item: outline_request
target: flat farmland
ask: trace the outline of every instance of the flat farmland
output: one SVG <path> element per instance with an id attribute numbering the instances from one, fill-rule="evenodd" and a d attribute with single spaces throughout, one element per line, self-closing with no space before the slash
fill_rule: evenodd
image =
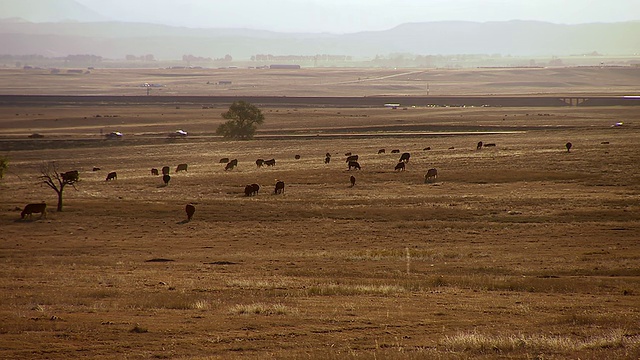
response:
<path id="1" fill-rule="evenodd" d="M 233 358 L 278 359 L 459 359 L 463 358 L 634 359 L 640 358 L 640 132 L 637 107 L 480 108 L 415 106 L 402 109 L 300 106 L 271 106 L 263 109 L 266 120 L 253 141 L 227 141 L 213 135 L 226 107 L 205 108 L 192 104 L 126 104 L 3 105 L 0 109 L 0 155 L 9 157 L 9 167 L 0 183 L 0 357 L 10 359 L 126 358 L 225 359 Z M 39 182 L 40 166 L 53 161 L 60 171 L 79 170 L 80 182 L 64 189 L 64 211 L 55 212 L 56 193 Z M 45 201 L 49 208 L 46 218 L 19 219 L 24 204 Z M 401 154 L 390 153 L 395 149 L 412 154 L 405 171 L 393 171 Z M 362 170 L 348 170 L 345 153 L 358 154 Z M 150 168 L 171 167 L 168 186 Z M 257 196 L 246 197 L 243 187 L 254 182 L 262 186 Z M 238 159 L 238 168 L 225 172 L 222 157 Z M 256 167 L 257 158 L 276 159 L 275 167 Z M 178 128 L 190 132 L 186 138 L 172 139 L 167 136 Z M 37 94 L 65 93 L 65 82 Z M 185 204 L 195 204 L 195 218 L 186 222 Z M 437 179 L 425 183 L 424 174 L 433 167 L 439 171 Z M 274 195 L 275 180 L 286 182 L 284 194 Z M 122 131 L 123 139 L 105 140 L 104 133 Z M 179 163 L 188 163 L 188 172 L 174 173 Z M 117 171 L 117 180 L 104 181 L 111 171 Z M 476 149 L 477 141 L 496 145 Z M 326 152 L 332 154 L 330 164 L 324 162 Z M 27 138 L 34 132 L 45 138 Z M 627 91 L 616 89 L 603 95 Z"/>

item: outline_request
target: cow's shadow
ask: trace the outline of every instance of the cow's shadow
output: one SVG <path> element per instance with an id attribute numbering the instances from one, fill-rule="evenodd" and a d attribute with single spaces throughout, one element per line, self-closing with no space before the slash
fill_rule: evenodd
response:
<path id="1" fill-rule="evenodd" d="M 186 224 L 190 222 L 190 220 L 186 219 L 181 221 L 180 221 L 175 224 L 179 224 L 182 225 Z"/>

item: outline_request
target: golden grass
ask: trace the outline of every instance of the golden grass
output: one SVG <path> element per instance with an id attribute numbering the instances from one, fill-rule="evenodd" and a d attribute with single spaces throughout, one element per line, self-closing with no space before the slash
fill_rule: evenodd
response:
<path id="1" fill-rule="evenodd" d="M 165 106 L 102 106 L 0 107 L 1 144 L 11 161 L 0 187 L 0 358 L 23 359 L 39 358 L 316 359 L 604 358 L 631 359 L 639 358 L 637 297 L 640 293 L 640 204 L 640 150 L 636 108 L 560 108 L 546 109 L 472 108 L 346 109 L 305 107 L 268 109 L 263 134 L 291 135 L 355 131 L 369 133 L 405 130 L 408 126 L 450 131 L 516 126 L 523 132 L 487 135 L 302 138 L 263 138 L 246 142 L 223 141 L 210 135 L 224 109 Z M 28 202 L 55 203 L 55 193 L 36 184 L 40 163 L 55 160 L 64 170 L 79 169 L 78 190 L 66 189 L 64 212 L 51 211 L 46 219 L 20 220 L 20 209 Z M 399 157 L 387 152 L 396 148 L 413 154 L 405 172 L 392 171 Z M 166 188 L 149 170 L 167 165 L 172 167 L 172 181 Z M 122 128 L 127 129 L 124 141 L 101 140 L 98 130 Z M 362 171 L 348 171 L 344 158 L 346 151 L 360 154 Z M 190 137 L 170 142 L 165 135 L 177 127 L 189 130 Z M 222 157 L 238 158 L 239 167 L 227 172 L 217 161 Z M 253 162 L 258 158 L 277 158 L 277 167 L 258 169 Z M 258 197 L 244 197 L 244 185 L 256 182 L 262 187 Z M 438 180 L 425 185 L 424 174 L 431 166 L 439 170 Z M 287 182 L 285 195 L 272 195 L 275 178 Z M 195 218 L 186 223 L 185 203 L 196 205 Z M 474 149 L 478 140 L 497 143 L 496 148 Z M 188 173 L 173 174 L 176 164 L 189 163 Z M 104 182 L 108 171 L 118 171 L 117 181 Z M 32 132 L 43 132 L 45 139 L 26 139 Z M 326 151 L 334 154 L 330 164 L 323 164 Z M 575 144 L 570 154 L 563 146 L 568 140 Z M 622 128 L 610 127 L 616 121 L 626 122 Z M 351 188 L 349 176 L 358 178 Z"/>

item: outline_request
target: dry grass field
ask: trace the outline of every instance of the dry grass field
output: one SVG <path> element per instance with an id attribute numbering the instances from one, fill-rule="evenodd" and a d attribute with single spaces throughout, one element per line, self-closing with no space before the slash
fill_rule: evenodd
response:
<path id="1" fill-rule="evenodd" d="M 235 359 L 640 359 L 640 108 L 636 107 L 482 108 L 301 108 L 271 107 L 263 110 L 266 120 L 255 141 L 226 141 L 212 136 L 225 108 L 206 109 L 188 105 L 52 105 L 35 107 L 0 106 L 0 155 L 9 156 L 10 166 L 0 186 L 0 359 Z M 80 170 L 76 189 L 65 187 L 63 212 L 55 212 L 56 193 L 38 182 L 40 165 L 54 160 L 61 171 Z M 38 81 L 27 82 L 3 93 L 46 94 L 68 93 L 66 80 L 38 89 Z M 47 202 L 47 218 L 20 219 L 20 211 L 26 203 Z M 399 157 L 391 149 L 412 153 L 405 172 L 393 171 Z M 167 187 L 149 169 L 170 166 L 172 179 Z M 347 170 L 344 153 L 358 154 L 362 170 Z M 222 157 L 238 158 L 239 166 L 228 172 L 218 161 Z M 255 182 L 262 186 L 258 196 L 245 197 L 244 186 Z M 283 93 L 296 93 L 285 78 L 273 80 Z M 123 131 L 123 140 L 104 140 L 100 132 Z M 277 159 L 276 167 L 256 168 L 255 159 Z M 438 179 L 426 184 L 423 178 L 428 168 L 438 168 Z M 166 134 L 181 128 L 190 132 L 187 138 L 169 139 Z M 114 81 L 123 82 L 144 78 L 144 69 Z M 286 183 L 285 194 L 273 195 L 276 178 Z M 186 222 L 185 204 L 196 204 L 194 219 Z M 619 88 L 593 90 L 600 93 L 626 93 L 629 89 L 624 84 Z M 9 83 L 17 74 L 0 72 L 0 83 Z M 525 84 L 514 91 L 523 94 L 539 92 Z M 189 163 L 188 172 L 174 173 L 178 163 Z M 117 171 L 118 180 L 104 181 L 110 171 Z M 478 140 L 497 146 L 476 149 Z M 92 84 L 87 92 L 99 94 L 100 86 Z M 26 138 L 35 131 L 46 136 L 41 139 Z M 597 74 L 585 86 L 596 89 Z M 333 155 L 330 164 L 323 163 L 326 151 Z M 467 93 L 481 93 L 480 87 L 470 87 Z M 352 174 L 358 180 L 353 188 L 348 180 Z M 355 73 L 342 80 L 365 76 Z M 380 93 L 398 93 L 390 87 Z M 567 153 L 565 142 L 574 144 Z"/>

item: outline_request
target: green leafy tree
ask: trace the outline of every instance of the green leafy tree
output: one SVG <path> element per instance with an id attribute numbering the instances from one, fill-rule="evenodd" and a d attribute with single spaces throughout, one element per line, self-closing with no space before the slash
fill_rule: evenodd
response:
<path id="1" fill-rule="evenodd" d="M 258 125 L 262 124 L 264 121 L 264 116 L 258 107 L 247 102 L 243 101 L 235 101 L 229 108 L 227 112 L 221 114 L 224 119 L 228 120 L 219 126 L 216 131 L 216 135 L 221 135 L 225 138 L 232 139 L 240 139 L 245 140 L 253 138 L 255 134 Z"/>

